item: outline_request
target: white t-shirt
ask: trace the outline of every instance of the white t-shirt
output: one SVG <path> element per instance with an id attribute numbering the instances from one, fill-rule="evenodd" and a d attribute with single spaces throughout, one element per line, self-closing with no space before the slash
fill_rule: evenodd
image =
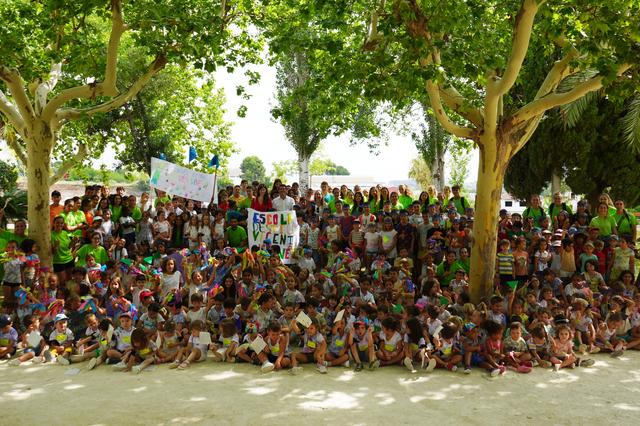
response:
<path id="1" fill-rule="evenodd" d="M 162 291 L 161 296 L 163 299 L 174 289 L 178 289 L 180 284 L 181 274 L 179 271 L 175 271 L 172 275 L 164 274 L 162 276 L 161 287 Z"/>
<path id="2" fill-rule="evenodd" d="M 295 203 L 293 199 L 291 197 L 287 196 L 286 195 L 284 199 L 279 196 L 272 200 L 272 204 L 273 208 L 277 211 L 284 211 L 293 210 L 293 207 Z"/>

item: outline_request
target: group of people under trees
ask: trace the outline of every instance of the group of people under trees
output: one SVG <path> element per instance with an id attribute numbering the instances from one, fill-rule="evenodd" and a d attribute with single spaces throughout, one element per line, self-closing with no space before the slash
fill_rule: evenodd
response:
<path id="1" fill-rule="evenodd" d="M 474 210 L 457 185 L 438 193 L 433 187 L 414 198 L 404 185 L 393 191 L 379 185 L 368 189 L 330 186 L 324 181 L 318 191 L 276 181 L 270 188 L 259 182 L 243 182 L 220 191 L 217 203 L 202 203 L 159 192 L 135 197 L 120 187 L 112 194 L 107 186 L 88 185 L 84 194 L 62 201 L 60 192 L 54 191 L 50 208 L 52 269 L 40 263 L 42 253 L 23 220 L 15 221 L 13 230 L 0 231 L 0 244 L 4 311 L 0 319 L 0 357 L 17 366 L 26 362 L 66 364 L 87 361 L 88 370 L 107 363 L 117 370 L 140 372 L 149 365 L 164 363 L 179 370 L 209 359 L 227 363 L 242 362 L 258 365 L 263 372 L 286 369 L 296 375 L 304 364 L 313 364 L 321 374 L 331 366 L 353 367 L 356 371 L 394 365 L 430 372 L 437 368 L 468 373 L 476 366 L 496 377 L 508 371 L 530 373 L 534 367 L 558 369 L 593 366 L 592 354 L 603 351 L 615 357 L 640 346 L 640 292 L 635 267 L 636 217 L 618 200 L 613 201 L 604 193 L 593 211 L 586 201 L 578 201 L 576 210 L 557 193 L 547 208 L 536 195 L 522 214 L 501 211 L 496 221 L 498 239 L 494 295 L 477 305 L 470 302 L 468 281 L 473 234 Z M 246 226 L 248 208 L 260 211 L 295 211 L 300 229 L 300 246 L 294 250 L 293 263 L 283 264 L 280 246 L 269 241 L 249 247 Z"/>

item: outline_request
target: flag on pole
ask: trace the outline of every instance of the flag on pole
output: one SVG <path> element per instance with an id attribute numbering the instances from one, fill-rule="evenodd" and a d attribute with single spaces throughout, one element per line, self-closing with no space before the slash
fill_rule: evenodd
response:
<path id="1" fill-rule="evenodd" d="M 160 153 L 159 157 L 161 160 L 165 160 L 166 162 L 166 155 L 164 153 Z"/>
<path id="2" fill-rule="evenodd" d="M 217 155 L 214 155 L 211 159 L 208 165 L 210 167 L 215 167 L 216 169 L 219 168 L 220 162 L 219 164 L 219 159 Z"/>
<path id="3" fill-rule="evenodd" d="M 191 146 L 189 148 L 189 157 L 188 162 L 190 163 L 196 159 L 197 157 L 197 152 L 195 147 Z"/>

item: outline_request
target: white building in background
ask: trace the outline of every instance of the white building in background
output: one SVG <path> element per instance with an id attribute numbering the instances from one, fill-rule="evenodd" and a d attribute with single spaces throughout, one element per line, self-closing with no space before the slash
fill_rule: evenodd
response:
<path id="1" fill-rule="evenodd" d="M 319 189 L 322 182 L 326 181 L 331 187 L 345 185 L 351 189 L 356 185 L 358 185 L 363 189 L 367 189 L 378 184 L 384 184 L 384 182 L 377 182 L 370 176 L 359 176 L 347 175 L 343 176 L 329 175 L 325 175 L 313 176 L 312 174 L 310 181 L 311 188 L 315 189 Z"/>

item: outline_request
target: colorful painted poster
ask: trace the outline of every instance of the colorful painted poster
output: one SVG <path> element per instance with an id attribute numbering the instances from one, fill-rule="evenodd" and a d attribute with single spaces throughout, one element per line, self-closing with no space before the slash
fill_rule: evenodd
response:
<path id="1" fill-rule="evenodd" d="M 151 173 L 150 186 L 166 192 L 171 195 L 175 195 L 189 199 L 205 202 L 210 202 L 215 189 L 214 175 L 195 171 L 157 158 L 151 158 Z"/>
<path id="2" fill-rule="evenodd" d="M 262 249 L 267 249 L 267 245 L 278 245 L 280 248 L 280 258 L 284 264 L 294 263 L 292 256 L 299 244 L 300 234 L 300 229 L 295 211 L 264 212 L 248 209 L 247 228 L 249 240 L 249 247 L 258 246 Z"/>

